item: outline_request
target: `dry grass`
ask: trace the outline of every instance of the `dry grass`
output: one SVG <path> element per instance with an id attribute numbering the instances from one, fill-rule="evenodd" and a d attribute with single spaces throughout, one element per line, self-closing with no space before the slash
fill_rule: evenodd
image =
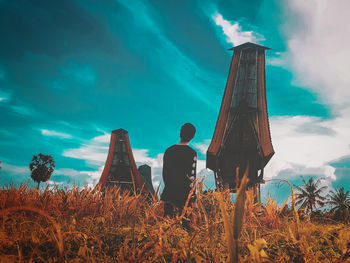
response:
<path id="1" fill-rule="evenodd" d="M 163 210 L 161 202 L 148 200 L 143 196 L 119 192 L 118 188 L 110 189 L 102 193 L 96 190 L 74 188 L 70 190 L 48 189 L 42 192 L 22 186 L 18 188 L 9 187 L 0 191 L 0 262 L 154 262 L 227 262 L 309 262 L 346 262 L 350 257 L 350 224 L 312 222 L 300 220 L 293 206 L 290 214 L 282 215 L 283 207 L 279 208 L 274 200 L 270 200 L 263 206 L 253 202 L 253 194 L 242 189 L 238 191 L 236 205 L 231 203 L 229 192 L 210 192 L 205 194 L 199 189 L 197 210 L 189 207 L 183 215 L 191 220 L 191 231 L 186 231 L 181 226 L 181 217 L 166 220 L 162 216 Z"/>

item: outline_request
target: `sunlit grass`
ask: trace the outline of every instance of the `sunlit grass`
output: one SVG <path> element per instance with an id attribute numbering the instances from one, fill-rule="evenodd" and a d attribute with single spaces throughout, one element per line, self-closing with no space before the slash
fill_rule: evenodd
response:
<path id="1" fill-rule="evenodd" d="M 294 205 L 290 209 L 284 203 L 280 208 L 274 200 L 267 200 L 265 205 L 255 204 L 252 191 L 245 191 L 244 178 L 236 198 L 236 206 L 232 203 L 228 192 L 202 192 L 202 183 L 198 183 L 198 208 L 186 207 L 186 213 L 171 219 L 162 217 L 163 209 L 161 202 L 149 199 L 141 195 L 131 195 L 116 188 L 108 189 L 104 191 L 76 188 L 64 190 L 48 188 L 42 192 L 25 186 L 4 188 L 0 193 L 0 262 L 114 262 L 228 262 L 316 262 L 344 262 L 350 258 L 350 225 L 329 220 L 318 221 L 300 220 Z M 186 217 L 192 222 L 190 231 L 186 231 L 181 225 L 181 216 Z M 289 213 L 283 212 L 288 208 Z"/>

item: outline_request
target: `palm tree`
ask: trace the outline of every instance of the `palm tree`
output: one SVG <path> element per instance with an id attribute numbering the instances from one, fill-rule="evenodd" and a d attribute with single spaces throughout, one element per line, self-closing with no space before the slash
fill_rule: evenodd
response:
<path id="1" fill-rule="evenodd" d="M 340 188 L 335 190 L 336 191 L 331 190 L 328 196 L 329 200 L 327 203 L 331 205 L 332 207 L 330 211 L 331 212 L 335 211 L 336 213 L 336 217 L 340 218 L 345 216 L 350 210 L 350 196 L 349 191 L 344 192 L 344 186 Z"/>
<path id="2" fill-rule="evenodd" d="M 321 182 L 320 178 L 315 181 L 313 177 L 310 177 L 307 183 L 304 178 L 302 178 L 303 184 L 303 186 L 295 186 L 298 192 L 297 194 L 296 192 L 296 205 L 301 205 L 300 208 L 312 213 L 317 206 L 324 206 L 326 198 L 320 194 L 328 187 L 326 186 L 319 187 Z"/>

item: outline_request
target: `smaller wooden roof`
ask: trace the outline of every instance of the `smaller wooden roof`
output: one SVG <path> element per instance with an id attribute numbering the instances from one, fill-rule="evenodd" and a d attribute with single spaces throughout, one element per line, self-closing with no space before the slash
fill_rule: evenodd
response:
<path id="1" fill-rule="evenodd" d="M 100 178 L 98 185 L 106 186 L 108 179 L 111 175 L 111 171 L 112 163 L 114 162 L 118 163 L 119 162 L 123 162 L 127 166 L 129 170 L 128 174 L 132 177 L 125 183 L 134 183 L 136 188 L 140 189 L 143 192 L 148 192 L 148 190 L 140 175 L 135 162 L 129 139 L 128 132 L 123 129 L 117 129 L 112 131 L 110 143 L 109 147 L 109 151 L 103 172 Z M 125 145 L 125 149 L 127 156 L 127 163 L 123 160 L 118 159 L 116 152 L 116 143 L 120 140 L 124 141 Z"/>

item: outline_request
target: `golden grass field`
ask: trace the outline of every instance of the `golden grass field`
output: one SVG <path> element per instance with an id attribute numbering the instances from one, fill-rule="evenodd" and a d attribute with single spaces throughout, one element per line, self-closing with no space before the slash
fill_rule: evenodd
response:
<path id="1" fill-rule="evenodd" d="M 305 218 L 301 220 L 294 206 L 294 198 L 291 198 L 291 208 L 287 208 L 284 204 L 280 209 L 275 201 L 268 199 L 266 204 L 254 204 L 252 193 L 241 189 L 237 192 L 236 205 L 232 204 L 228 192 L 213 192 L 203 193 L 199 183 L 198 198 L 198 208 L 186 208 L 187 213 L 182 215 L 188 217 L 192 221 L 190 232 L 181 227 L 181 215 L 171 219 L 162 217 L 162 203 L 156 200 L 147 200 L 144 196 L 123 193 L 116 187 L 104 191 L 76 188 L 63 190 L 47 188 L 44 192 L 24 186 L 3 188 L 0 193 L 0 262 L 350 262 L 350 224 L 340 223 L 326 218 L 320 220 Z"/>

